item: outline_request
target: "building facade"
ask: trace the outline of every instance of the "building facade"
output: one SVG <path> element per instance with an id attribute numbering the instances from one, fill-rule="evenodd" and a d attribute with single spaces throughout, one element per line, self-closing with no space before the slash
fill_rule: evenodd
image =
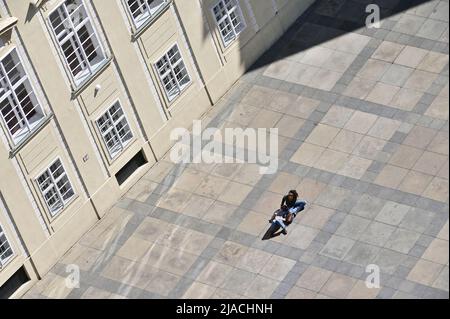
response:
<path id="1" fill-rule="evenodd" d="M 217 102 L 254 61 L 270 47 L 314 0 L 0 0 L 0 295 L 14 297 L 19 296 L 54 265 L 59 258 L 160 158 L 171 148 L 170 133 L 174 127 L 190 127 L 193 120 L 198 118 Z"/>

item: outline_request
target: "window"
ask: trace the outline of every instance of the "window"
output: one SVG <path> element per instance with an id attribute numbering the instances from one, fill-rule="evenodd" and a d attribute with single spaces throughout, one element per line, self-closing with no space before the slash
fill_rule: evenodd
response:
<path id="1" fill-rule="evenodd" d="M 50 23 L 65 60 L 67 66 L 73 78 L 76 85 L 79 85 L 97 70 L 106 59 L 105 54 L 99 40 L 90 18 L 87 13 L 83 0 L 65 0 L 54 12 L 50 14 Z"/>
<path id="2" fill-rule="evenodd" d="M 17 51 L 14 48 L 10 53 L 0 60 L 0 111 L 2 119 L 14 143 L 17 144 L 31 132 L 40 122 L 44 117 L 44 113 L 39 103 L 26 73 L 19 58 Z"/>
<path id="3" fill-rule="evenodd" d="M 183 91 L 190 82 L 190 78 L 177 45 L 175 44 L 156 64 L 159 76 L 161 80 L 168 98 L 170 102 Z"/>
<path id="4" fill-rule="evenodd" d="M 167 0 L 126 0 L 127 6 L 134 23 L 134 24 L 137 29 L 143 25 L 147 20 L 153 16 L 163 7 Z"/>
<path id="5" fill-rule="evenodd" d="M 97 125 L 102 135 L 105 144 L 110 154 L 111 158 L 115 158 L 118 154 L 122 152 L 125 147 L 131 140 L 133 136 L 129 124 L 125 115 L 118 101 L 114 105 L 97 120 Z"/>
<path id="6" fill-rule="evenodd" d="M 225 46 L 228 46 L 246 27 L 242 12 L 238 3 L 237 0 L 220 0 L 212 9 L 214 16 Z"/>
<path id="7" fill-rule="evenodd" d="M 72 188 L 71 184 L 60 159 L 57 160 L 37 178 L 38 185 L 53 218 L 59 212 L 60 212 L 75 194 Z"/>
<path id="8" fill-rule="evenodd" d="M 8 241 L 1 225 L 0 226 L 0 269 L 2 268 L 13 255 L 13 252 L 11 246 Z"/>

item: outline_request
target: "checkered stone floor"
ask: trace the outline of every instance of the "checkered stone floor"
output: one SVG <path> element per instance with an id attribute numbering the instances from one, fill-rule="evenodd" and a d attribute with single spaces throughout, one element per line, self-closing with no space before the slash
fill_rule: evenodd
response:
<path id="1" fill-rule="evenodd" d="M 200 164 L 176 165 L 164 158 L 121 199 L 104 219 L 78 242 L 41 281 L 27 293 L 26 298 L 448 298 L 449 284 L 449 199 L 449 126 L 448 1 L 432 1 L 392 14 L 401 3 L 397 0 L 381 2 L 383 19 L 380 29 L 368 29 L 358 26 L 364 19 L 366 0 L 323 0 L 317 2 L 258 63 L 258 67 L 247 73 L 202 120 L 212 127 L 277 127 L 279 131 L 279 171 L 273 175 L 260 175 L 256 164 Z M 311 205 L 297 218 L 288 235 L 264 242 L 260 238 L 268 226 L 267 219 L 280 203 L 281 195 L 295 187 Z M 71 289 L 65 285 L 67 264 L 78 264 L 81 269 L 81 288 Z M 369 263 L 381 268 L 380 288 L 367 288 L 365 282 Z"/>

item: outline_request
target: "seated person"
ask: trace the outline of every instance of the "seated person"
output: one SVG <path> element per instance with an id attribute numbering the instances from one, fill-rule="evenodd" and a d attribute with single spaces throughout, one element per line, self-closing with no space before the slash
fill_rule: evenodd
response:
<path id="1" fill-rule="evenodd" d="M 307 204 L 305 200 L 298 200 L 299 196 L 296 190 L 290 190 L 287 195 L 284 196 L 281 203 L 281 207 L 285 206 L 284 205 L 288 207 L 290 213 L 287 217 L 286 220 L 286 224 L 291 224 L 293 220 L 299 212 L 303 211 L 306 205 Z"/>

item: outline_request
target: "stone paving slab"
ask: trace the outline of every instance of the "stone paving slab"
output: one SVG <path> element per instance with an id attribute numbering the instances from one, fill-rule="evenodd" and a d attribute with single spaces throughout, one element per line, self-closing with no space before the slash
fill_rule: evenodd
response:
<path id="1" fill-rule="evenodd" d="M 378 30 L 363 28 L 364 9 L 363 2 L 320 0 L 313 5 L 204 118 L 211 128 L 279 127 L 279 168 L 276 174 L 261 176 L 257 164 L 174 164 L 167 157 L 161 160 L 112 208 L 110 212 L 69 251 L 42 280 L 26 294 L 25 298 L 389 298 L 448 298 L 448 215 L 449 209 L 448 132 L 448 1 L 433 1 L 411 8 L 406 1 L 383 1 L 382 13 L 397 12 L 386 16 Z M 286 237 L 279 237 L 264 242 L 260 239 L 268 226 L 267 220 L 280 203 L 282 195 L 294 187 L 311 204 L 295 221 Z M 66 265 L 80 266 L 80 289 L 65 287 Z M 365 269 L 371 263 L 380 268 L 380 288 L 368 288 L 365 281 L 369 274 Z"/>

